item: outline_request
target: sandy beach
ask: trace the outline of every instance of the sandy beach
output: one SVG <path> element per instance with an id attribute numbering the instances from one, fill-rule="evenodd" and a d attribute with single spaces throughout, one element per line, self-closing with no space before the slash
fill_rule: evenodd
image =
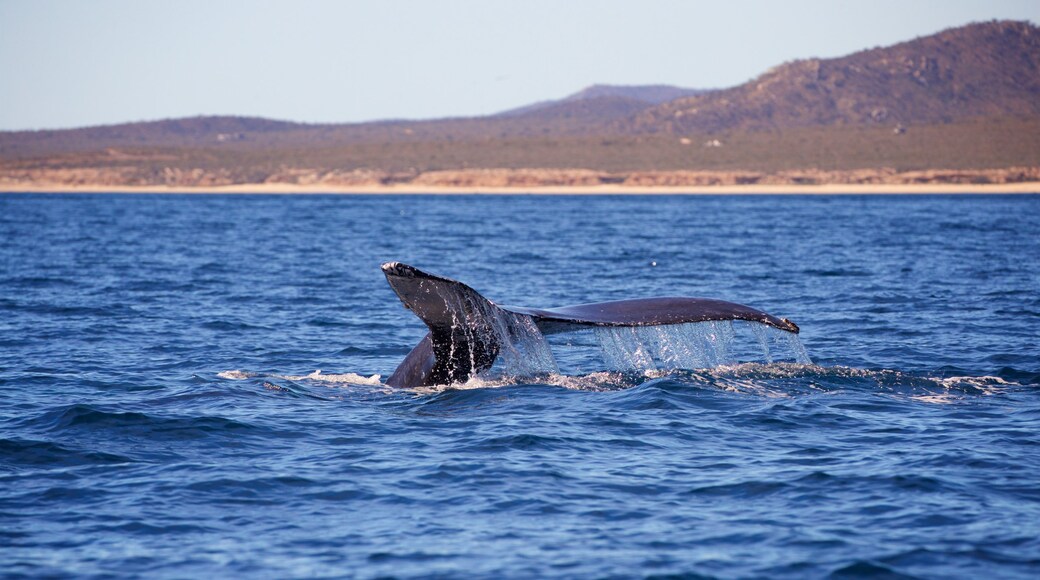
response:
<path id="1" fill-rule="evenodd" d="M 283 183 L 241 184 L 221 186 L 161 186 L 79 185 L 37 183 L 28 185 L 0 183 L 0 193 L 58 193 L 183 194 L 433 194 L 442 195 L 483 194 L 571 195 L 885 195 L 912 194 L 1040 194 L 1040 182 L 997 184 L 885 184 L 751 185 L 675 186 L 630 186 L 615 184 L 583 186 L 487 187 L 453 187 L 410 184 L 349 186 L 287 184 Z"/>

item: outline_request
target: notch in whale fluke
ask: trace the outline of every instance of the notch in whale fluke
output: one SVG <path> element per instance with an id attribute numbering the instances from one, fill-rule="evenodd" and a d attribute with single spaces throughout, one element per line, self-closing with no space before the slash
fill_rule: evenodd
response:
<path id="1" fill-rule="evenodd" d="M 424 322 L 430 331 L 397 368 L 386 382 L 392 387 L 411 387 L 461 382 L 490 368 L 515 327 L 517 316 L 529 316 L 543 335 L 593 326 L 651 326 L 711 321 L 742 320 L 756 322 L 797 334 L 800 327 L 786 318 L 779 318 L 747 306 L 714 299 L 683 297 L 643 298 L 542 309 L 496 305 L 462 282 L 428 273 L 401 262 L 388 262 L 381 266 L 388 282 L 403 304 Z"/>

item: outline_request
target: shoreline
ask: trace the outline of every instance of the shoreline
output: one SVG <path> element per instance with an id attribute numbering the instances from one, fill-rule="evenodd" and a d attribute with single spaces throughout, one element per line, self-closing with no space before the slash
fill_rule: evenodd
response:
<path id="1" fill-rule="evenodd" d="M 452 186 L 415 184 L 338 186 L 334 185 L 306 185 L 283 183 L 240 184 L 217 186 L 177 186 L 75 185 L 48 183 L 20 184 L 0 182 L 0 194 L 79 194 L 101 193 L 124 194 L 230 194 L 375 195 L 466 195 L 477 194 L 500 195 L 833 195 L 994 194 L 1040 194 L 1040 181 L 995 184 L 930 183 L 918 184 L 846 184 L 840 183 L 807 185 L 775 184 L 681 186 L 648 186 L 615 184 L 585 185 L 508 186 Z"/>
<path id="2" fill-rule="evenodd" d="M 239 169 L 166 168 L 149 172 L 133 167 L 0 169 L 0 192 L 51 193 L 317 194 L 433 194 L 628 195 L 781 195 L 794 194 L 859 195 L 882 194 L 979 194 L 1040 193 L 1040 165 L 994 169 L 937 169 L 901 171 L 891 168 L 847 170 L 802 169 L 767 173 L 755 171 L 645 171 L 611 172 L 578 168 L 477 168 L 398 172 L 358 169 L 348 171 L 298 168 L 283 168 L 252 176 Z"/>

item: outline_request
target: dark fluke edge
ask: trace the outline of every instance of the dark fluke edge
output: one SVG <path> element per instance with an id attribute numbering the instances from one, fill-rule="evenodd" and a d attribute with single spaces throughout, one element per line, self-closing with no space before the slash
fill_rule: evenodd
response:
<path id="1" fill-rule="evenodd" d="M 742 320 L 761 323 L 787 332 L 799 333 L 798 325 L 784 318 L 779 318 L 747 306 L 714 299 L 682 297 L 664 297 L 624 300 L 542 309 L 496 305 L 464 283 L 428 273 L 398 261 L 381 265 L 387 281 L 406 307 L 418 316 L 431 330 L 406 357 L 386 382 L 393 387 L 413 387 L 462 382 L 492 367 L 499 353 L 503 334 L 513 332 L 513 326 L 504 322 L 522 315 L 530 316 L 542 334 L 553 334 L 590 326 L 651 326 L 711 321 Z"/>

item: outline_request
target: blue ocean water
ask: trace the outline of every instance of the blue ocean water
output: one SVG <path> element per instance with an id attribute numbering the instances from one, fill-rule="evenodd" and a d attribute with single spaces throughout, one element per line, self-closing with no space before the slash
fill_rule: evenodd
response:
<path id="1" fill-rule="evenodd" d="M 1040 561 L 1040 196 L 755 196 L 751 197 L 4 195 L 0 197 L 0 575 L 8 577 L 648 577 L 1038 577 Z M 378 265 L 394 259 L 460 280 L 500 303 L 541 307 L 659 295 L 706 296 L 747 304 L 797 322 L 812 365 L 778 359 L 706 368 L 608 371 L 581 341 L 554 345 L 565 374 L 535 377 L 500 376 L 460 388 L 394 390 L 381 384 L 426 330 L 388 288 Z"/>

